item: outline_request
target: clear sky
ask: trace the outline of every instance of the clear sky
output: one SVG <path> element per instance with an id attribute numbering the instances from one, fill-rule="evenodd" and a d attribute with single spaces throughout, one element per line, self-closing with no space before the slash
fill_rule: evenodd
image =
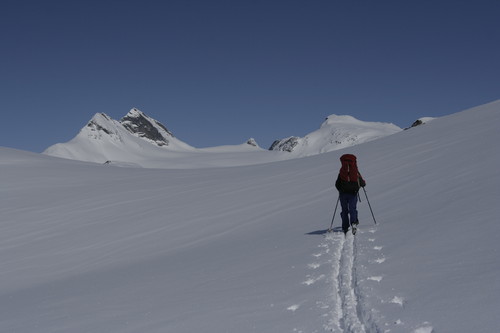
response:
<path id="1" fill-rule="evenodd" d="M 460 0 L 445 1 L 301 0 L 164 0 L 80 0 L 0 0 L 0 72 L 2 119 L 0 146 L 40 152 L 52 144 L 71 140 L 96 112 L 103 112 L 118 120 L 134 106 L 163 123 L 180 139 L 196 147 L 242 143 L 253 136 L 262 148 L 268 148 L 274 140 L 294 135 L 302 136 L 318 128 L 326 116 L 333 114 L 349 114 L 361 120 L 391 122 L 403 128 L 422 116 L 441 116 L 500 99 L 500 1 Z"/>

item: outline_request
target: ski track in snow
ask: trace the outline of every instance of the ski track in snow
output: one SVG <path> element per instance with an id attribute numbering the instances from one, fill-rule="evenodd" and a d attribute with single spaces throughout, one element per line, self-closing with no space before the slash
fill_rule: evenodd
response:
<path id="1" fill-rule="evenodd" d="M 356 237 L 349 234 L 345 236 L 341 233 L 334 233 L 326 235 L 324 244 L 327 248 L 326 252 L 331 254 L 332 273 L 331 276 L 332 298 L 332 304 L 329 316 L 330 318 L 325 326 L 325 330 L 333 332 L 356 333 L 371 333 L 380 332 L 376 324 L 365 315 L 367 313 L 363 306 L 362 299 L 356 273 Z"/>

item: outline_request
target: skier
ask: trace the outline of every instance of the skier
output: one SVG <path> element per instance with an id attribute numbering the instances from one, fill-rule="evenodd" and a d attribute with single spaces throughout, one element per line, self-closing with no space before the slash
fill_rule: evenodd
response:
<path id="1" fill-rule="evenodd" d="M 356 156 L 351 154 L 345 154 L 340 157 L 340 160 L 342 165 L 336 181 L 335 186 L 339 192 L 339 199 L 341 206 L 342 229 L 345 235 L 351 225 L 352 229 L 352 233 L 355 234 L 357 229 L 356 228 L 359 223 L 357 209 L 358 192 L 361 187 L 365 187 L 366 183 L 360 174 L 357 167 Z"/>

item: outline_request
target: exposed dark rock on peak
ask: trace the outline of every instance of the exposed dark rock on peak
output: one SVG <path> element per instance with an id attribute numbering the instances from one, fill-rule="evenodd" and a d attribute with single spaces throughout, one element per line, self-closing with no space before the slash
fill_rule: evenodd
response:
<path id="1" fill-rule="evenodd" d="M 246 143 L 246 144 L 256 147 L 258 147 L 258 145 L 255 139 L 254 138 L 250 138 Z"/>
<path id="2" fill-rule="evenodd" d="M 135 108 L 134 108 L 125 116 L 119 122 L 131 133 L 139 137 L 147 139 L 154 142 L 159 146 L 169 146 L 169 138 L 174 137 L 172 133 L 161 123 L 147 116 L 147 115 Z"/>
<path id="3" fill-rule="evenodd" d="M 293 136 L 282 140 L 275 140 L 269 149 L 270 150 L 292 152 L 295 146 L 297 146 L 299 139 L 299 137 L 298 137 Z"/>

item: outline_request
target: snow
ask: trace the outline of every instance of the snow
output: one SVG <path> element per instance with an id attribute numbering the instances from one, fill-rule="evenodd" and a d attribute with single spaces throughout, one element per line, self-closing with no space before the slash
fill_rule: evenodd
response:
<path id="1" fill-rule="evenodd" d="M 496 332 L 499 325 L 497 314 L 500 308 L 499 219 L 500 157 L 498 153 L 500 107 L 499 101 L 431 121 L 427 124 L 349 148 L 303 158 L 247 166 L 180 169 L 123 168 L 69 160 L 0 147 L 1 214 L 0 233 L 0 332 L 148 332 L 428 332 Z M 367 182 L 366 193 L 378 222 L 375 226 L 363 191 L 359 205 L 360 223 L 357 236 L 323 232 L 330 224 L 337 196 L 333 184 L 340 166 L 339 157 L 345 152 L 357 154 L 360 170 Z M 263 152 L 252 146 L 253 151 L 227 153 L 229 165 Z M 341 219 L 337 213 L 334 222 L 337 231 Z M 208 160 L 216 153 L 206 152 Z"/>
<path id="2" fill-rule="evenodd" d="M 433 117 L 423 117 L 418 119 L 419 120 L 423 123 L 427 123 L 437 118 Z"/>
<path id="3" fill-rule="evenodd" d="M 295 146 L 286 145 L 288 149 L 292 149 L 291 155 L 295 158 L 314 155 L 332 151 L 349 147 L 374 140 L 397 133 L 403 129 L 391 123 L 371 122 L 361 121 L 351 116 L 345 115 L 330 115 L 323 123 L 318 130 L 312 132 L 303 137 L 291 137 L 281 140 L 282 143 L 289 143 L 292 139 Z"/>

